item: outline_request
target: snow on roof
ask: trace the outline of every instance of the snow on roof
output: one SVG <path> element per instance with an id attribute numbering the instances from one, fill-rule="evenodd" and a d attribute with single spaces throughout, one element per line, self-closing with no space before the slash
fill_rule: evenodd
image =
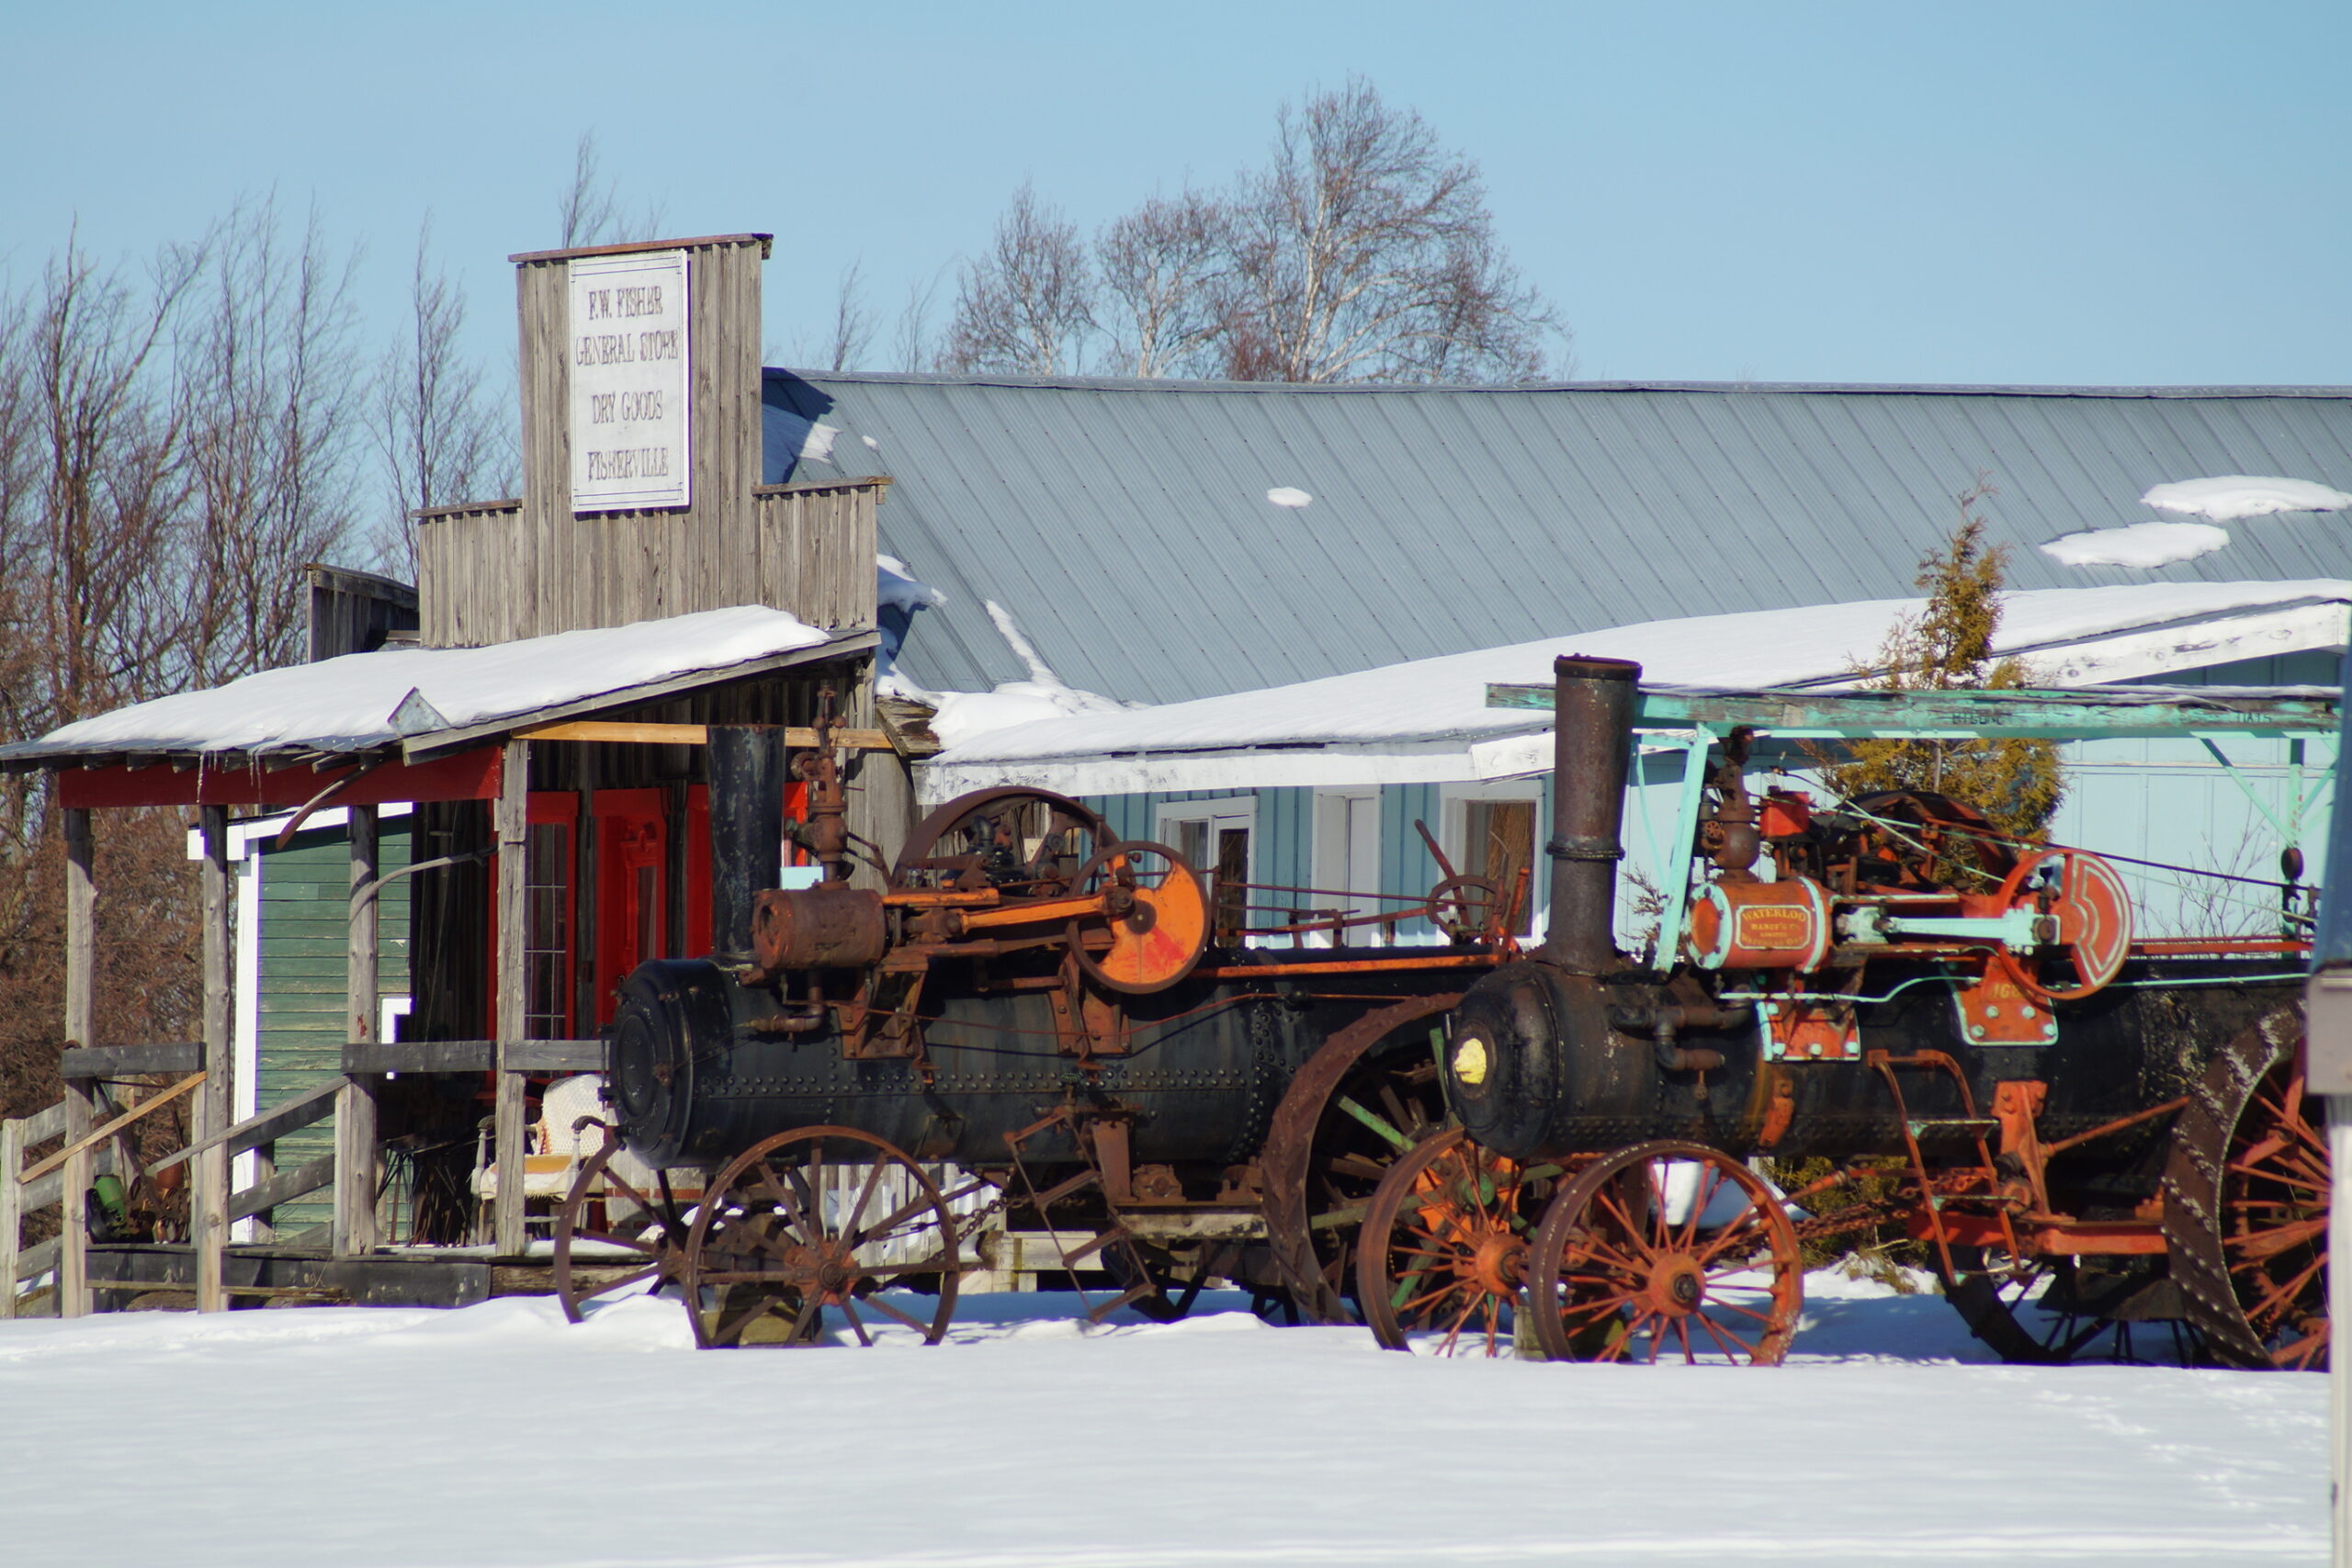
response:
<path id="1" fill-rule="evenodd" d="M 2226 475 L 2159 484 L 2143 493 L 2143 503 L 2158 509 L 2228 521 L 2287 512 L 2329 512 L 2352 508 L 2352 494 L 2315 481 L 2278 477 Z"/>
<path id="2" fill-rule="evenodd" d="M 345 751 L 376 749 L 433 732 L 460 729 L 628 691 L 666 680 L 822 646 L 839 638 L 777 609 L 746 605 L 606 628 L 573 631 L 472 649 L 386 649 L 258 672 L 217 688 L 145 702 L 69 725 L 32 742 L 0 749 L 0 758 L 25 760 L 51 755 L 118 752 L 249 752 L 286 749 Z"/>
<path id="3" fill-rule="evenodd" d="M 1925 601 L 1904 598 L 1661 621 L 1568 635 L 1191 702 L 1025 723 L 970 738 L 944 750 L 926 769 L 927 797 L 1015 780 L 1082 793 L 1459 779 L 1489 775 L 1476 752 L 1479 743 L 1550 728 L 1544 716 L 1486 706 L 1488 682 L 1548 682 L 1555 656 L 1576 652 L 1640 660 L 1645 684 L 1741 689 L 1845 686 L 1873 665 L 1895 620 L 1918 614 Z M 2352 581 L 2315 580 L 2285 582 L 2178 583 L 2007 593 L 1996 653 L 2024 657 L 2035 685 L 2067 687 L 2125 680 L 2345 643 Z M 1382 756 L 1335 770 L 1330 749 Z M 1234 766 L 1233 752 L 1253 753 L 1248 767 Z"/>
<path id="4" fill-rule="evenodd" d="M 2092 529 L 2069 534 L 2040 545 L 2041 552 L 2065 564 L 2079 566 L 2104 565 L 2152 569 L 2198 558 L 2230 544 L 2229 531 L 2209 524 L 2158 522 L 2144 522 L 2121 526 Z"/>

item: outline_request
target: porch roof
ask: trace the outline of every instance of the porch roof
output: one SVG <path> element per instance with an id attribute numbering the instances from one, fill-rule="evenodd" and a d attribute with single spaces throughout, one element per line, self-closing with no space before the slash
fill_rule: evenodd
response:
<path id="1" fill-rule="evenodd" d="M 875 643 L 872 631 L 826 632 L 775 608 L 743 606 L 472 648 L 384 649 L 258 672 L 214 688 L 138 704 L 62 727 L 37 739 L 0 747 L 0 770 L 82 767 L 113 761 L 191 761 L 213 766 L 398 754 L 411 762 L 494 739 L 514 729 L 656 700 L 723 681 L 862 652 Z"/>

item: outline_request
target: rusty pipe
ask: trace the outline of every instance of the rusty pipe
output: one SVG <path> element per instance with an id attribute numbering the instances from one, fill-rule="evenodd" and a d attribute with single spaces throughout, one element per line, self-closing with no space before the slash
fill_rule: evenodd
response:
<path id="1" fill-rule="evenodd" d="M 1575 973 L 1599 976 L 1618 964 L 1613 934 L 1616 863 L 1623 854 L 1620 837 L 1640 666 L 1633 661 L 1570 655 L 1555 659 L 1555 747 L 1553 833 L 1544 849 L 1551 861 L 1551 899 L 1546 939 L 1535 956 Z"/>

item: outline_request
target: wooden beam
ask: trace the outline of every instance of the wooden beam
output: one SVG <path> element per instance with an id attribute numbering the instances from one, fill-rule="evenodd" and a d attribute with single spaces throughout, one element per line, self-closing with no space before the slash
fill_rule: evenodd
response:
<path id="1" fill-rule="evenodd" d="M 23 1141 L 28 1148 L 62 1134 L 66 1129 L 66 1104 L 62 1100 L 23 1120 Z"/>
<path id="2" fill-rule="evenodd" d="M 500 1176 L 492 1213 L 493 1244 L 499 1256 L 517 1256 L 525 1250 L 524 1169 L 526 1135 L 525 1080 L 516 1055 L 527 1032 L 527 788 L 531 742 L 518 738 L 506 742 L 496 827 L 496 946 L 493 969 L 498 1063 L 493 1105 L 495 1160 Z"/>
<path id="3" fill-rule="evenodd" d="M 231 1156 L 270 1143 L 333 1114 L 340 1084 L 331 1081 L 156 1161 L 147 1167 L 151 1176 L 187 1161 L 218 1147 Z"/>
<path id="4" fill-rule="evenodd" d="M 378 1244 L 377 1196 L 378 1122 L 375 1080 L 370 1077 L 347 1075 L 337 1095 L 334 1155 L 333 1252 L 339 1258 L 371 1254 Z M 348 919 L 346 948 L 345 1024 L 349 1042 L 373 1042 L 377 1036 L 379 978 L 378 942 L 379 901 L 374 895 L 379 871 L 379 812 L 374 807 L 351 807 L 349 813 Z"/>
<path id="5" fill-rule="evenodd" d="M 204 1092 L 197 1102 L 196 1131 L 200 1139 L 225 1130 L 234 1122 L 232 951 L 227 808 L 214 804 L 200 810 L 202 1034 L 205 1058 Z M 208 1313 L 227 1310 L 224 1272 L 228 1232 L 229 1160 L 226 1149 L 214 1145 L 197 1157 L 190 1194 L 190 1239 L 196 1260 L 198 1311 Z"/>
<path id="6" fill-rule="evenodd" d="M 543 726 L 517 732 L 517 738 L 536 741 L 552 741 L 702 746 L 707 743 L 707 726 L 697 724 L 641 723 L 615 721 L 575 721 Z M 836 744 L 852 750 L 896 750 L 892 738 L 881 729 L 838 729 L 835 734 Z M 786 745 L 805 750 L 817 744 L 813 727 L 786 726 Z"/>
<path id="7" fill-rule="evenodd" d="M 64 1031 L 68 1047 L 88 1047 L 95 1043 L 96 987 L 94 841 L 89 810 L 69 807 L 64 813 L 66 863 L 66 986 Z M 93 1310 L 87 1270 L 88 1233 L 86 1198 L 93 1174 L 86 1146 L 64 1167 L 58 1273 L 58 1299 L 61 1316 L 78 1317 Z M 71 1143 L 86 1134 L 94 1119 L 94 1089 L 88 1082 L 66 1081 L 62 1133 Z"/>
<path id="8" fill-rule="evenodd" d="M 14 1118 L 0 1118 L 0 1322 L 16 1316 L 17 1265 L 21 1246 L 21 1191 L 19 1175 L 23 1161 L 25 1121 Z"/>
<path id="9" fill-rule="evenodd" d="M 332 1153 L 288 1171 L 281 1172 L 244 1190 L 232 1194 L 228 1204 L 228 1215 L 232 1222 L 258 1214 L 336 1181 L 337 1157 Z"/>
<path id="10" fill-rule="evenodd" d="M 26 1185 L 82 1155 L 114 1134 L 208 1081 L 206 1073 L 198 1072 L 152 1096 L 92 1130 L 85 1131 L 66 1145 L 24 1170 L 18 1179 Z"/>
<path id="11" fill-rule="evenodd" d="M 503 1042 L 483 1040 L 352 1043 L 345 1047 L 341 1067 L 346 1074 L 428 1073 L 472 1074 L 494 1070 L 500 1062 L 502 1043 L 513 1070 L 526 1074 L 564 1074 L 602 1071 L 605 1065 L 604 1042 L 598 1039 Z"/>
<path id="12" fill-rule="evenodd" d="M 67 1048 L 61 1060 L 61 1077 L 69 1079 L 116 1079 L 138 1075 L 194 1072 L 203 1068 L 201 1042 L 175 1042 L 151 1044 Z"/>

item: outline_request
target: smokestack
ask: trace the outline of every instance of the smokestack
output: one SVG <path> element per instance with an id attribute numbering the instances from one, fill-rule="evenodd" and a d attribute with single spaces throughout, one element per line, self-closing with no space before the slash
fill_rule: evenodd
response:
<path id="1" fill-rule="evenodd" d="M 1556 659 L 1553 834 L 1545 849 L 1552 861 L 1549 931 L 1536 956 L 1577 974 L 1597 975 L 1615 966 L 1613 934 L 1615 863 L 1623 855 L 1620 837 L 1640 666 L 1637 662 L 1567 655 Z"/>
<path id="2" fill-rule="evenodd" d="M 786 775 L 785 733 L 780 726 L 708 726 L 706 750 L 710 846 L 713 952 L 748 962 L 752 951 L 754 895 L 779 883 L 783 851 L 783 813 Z"/>

